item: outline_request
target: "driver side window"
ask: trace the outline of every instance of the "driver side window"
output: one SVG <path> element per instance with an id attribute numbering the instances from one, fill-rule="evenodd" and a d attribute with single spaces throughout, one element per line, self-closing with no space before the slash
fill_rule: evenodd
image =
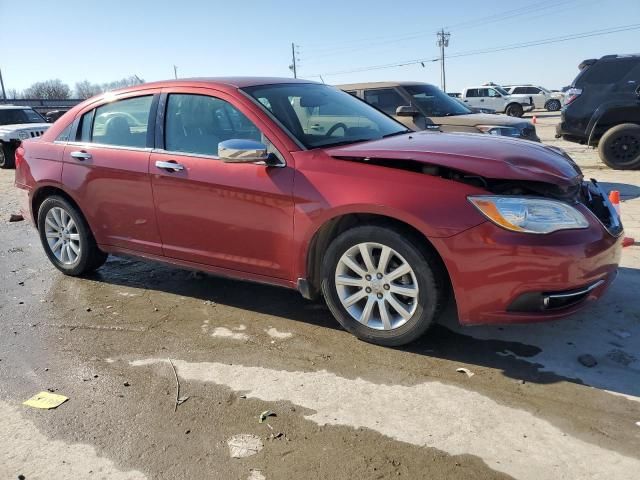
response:
<path id="1" fill-rule="evenodd" d="M 388 88 L 384 89 L 365 90 L 364 95 L 364 100 L 368 103 L 381 110 L 387 114 L 392 116 L 396 114 L 396 109 L 400 106 L 408 104 L 396 90 L 392 88 Z"/>
<path id="2" fill-rule="evenodd" d="M 228 102 L 214 97 L 191 94 L 170 94 L 168 98 L 165 122 L 165 151 L 199 154 L 210 156 L 218 156 L 218 144 L 223 141 L 231 139 L 248 139 L 258 141 L 263 141 L 261 131 L 245 115 Z"/>

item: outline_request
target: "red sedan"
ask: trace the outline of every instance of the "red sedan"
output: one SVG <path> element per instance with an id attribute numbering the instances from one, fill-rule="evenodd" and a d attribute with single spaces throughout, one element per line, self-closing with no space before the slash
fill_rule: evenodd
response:
<path id="1" fill-rule="evenodd" d="M 500 323 L 547 320 L 571 313 L 603 293 L 615 277 L 621 249 L 623 226 L 597 181 L 585 181 L 577 165 L 562 151 L 533 142 L 475 134 L 415 133 L 362 101 L 332 87 L 311 82 L 268 78 L 224 78 L 175 81 L 147 84 L 93 97 L 65 114 L 41 138 L 25 141 L 16 154 L 16 181 L 26 215 L 36 224 L 47 258 L 66 275 L 81 275 L 101 267 L 109 254 L 131 255 L 228 276 L 298 289 L 307 299 L 322 296 L 341 325 L 362 339 L 385 345 L 400 345 L 416 339 L 436 319 L 450 291 L 454 295 L 461 324 Z"/>

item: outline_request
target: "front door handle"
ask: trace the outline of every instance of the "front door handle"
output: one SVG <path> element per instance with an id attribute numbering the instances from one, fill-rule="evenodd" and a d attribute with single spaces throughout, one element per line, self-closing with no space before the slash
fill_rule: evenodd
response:
<path id="1" fill-rule="evenodd" d="M 92 158 L 92 156 L 90 153 L 83 151 L 75 151 L 70 153 L 71 157 L 81 161 L 88 160 Z"/>
<path id="2" fill-rule="evenodd" d="M 184 166 L 174 161 L 156 161 L 155 164 L 156 167 L 162 169 L 173 172 L 180 171 L 184 170 Z"/>
<path id="3" fill-rule="evenodd" d="M 310 127 L 310 129 L 315 130 L 322 130 L 322 126 L 319 124 L 312 124 Z"/>

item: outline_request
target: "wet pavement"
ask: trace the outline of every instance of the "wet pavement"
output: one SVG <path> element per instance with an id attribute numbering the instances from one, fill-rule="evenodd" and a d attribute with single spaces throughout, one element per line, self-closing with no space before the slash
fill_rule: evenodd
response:
<path id="1" fill-rule="evenodd" d="M 638 478 L 640 462 L 640 246 L 625 248 L 618 278 L 604 299 L 568 320 L 538 325 L 460 328 L 450 305 L 440 322 L 421 341 L 397 350 L 365 344 L 340 329 L 324 306 L 306 301 L 293 291 L 208 276 L 153 263 L 113 257 L 94 275 L 81 279 L 64 277 L 47 262 L 35 231 L 26 222 L 8 223 L 9 215 L 17 212 L 11 171 L 0 171 L 0 301 L 0 473 L 0 478 L 53 479 L 84 478 L 303 479 L 403 478 L 468 479 L 627 479 Z M 553 140 L 569 149 L 586 173 L 622 191 L 622 210 L 628 236 L 640 237 L 640 172 L 617 172 L 601 168 L 595 151 Z M 70 397 L 56 410 L 35 410 L 21 404 L 33 394 L 48 390 Z M 260 451 L 242 458 L 232 458 L 227 440 L 239 434 L 254 435 Z M 542 137 L 551 140 L 554 118 L 541 114 L 537 124 Z M 592 355 L 598 364 L 589 369 L 577 360 L 581 354 Z M 473 377 L 455 370 L 462 367 L 471 370 Z M 275 412 L 260 423 L 260 413 Z"/>

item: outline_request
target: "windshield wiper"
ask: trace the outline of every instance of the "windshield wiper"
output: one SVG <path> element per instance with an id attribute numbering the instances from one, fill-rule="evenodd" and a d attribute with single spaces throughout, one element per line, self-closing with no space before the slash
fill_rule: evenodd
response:
<path id="1" fill-rule="evenodd" d="M 408 129 L 388 134 L 382 136 L 382 138 L 387 138 L 403 134 L 411 133 L 413 131 L 409 129 Z"/>

